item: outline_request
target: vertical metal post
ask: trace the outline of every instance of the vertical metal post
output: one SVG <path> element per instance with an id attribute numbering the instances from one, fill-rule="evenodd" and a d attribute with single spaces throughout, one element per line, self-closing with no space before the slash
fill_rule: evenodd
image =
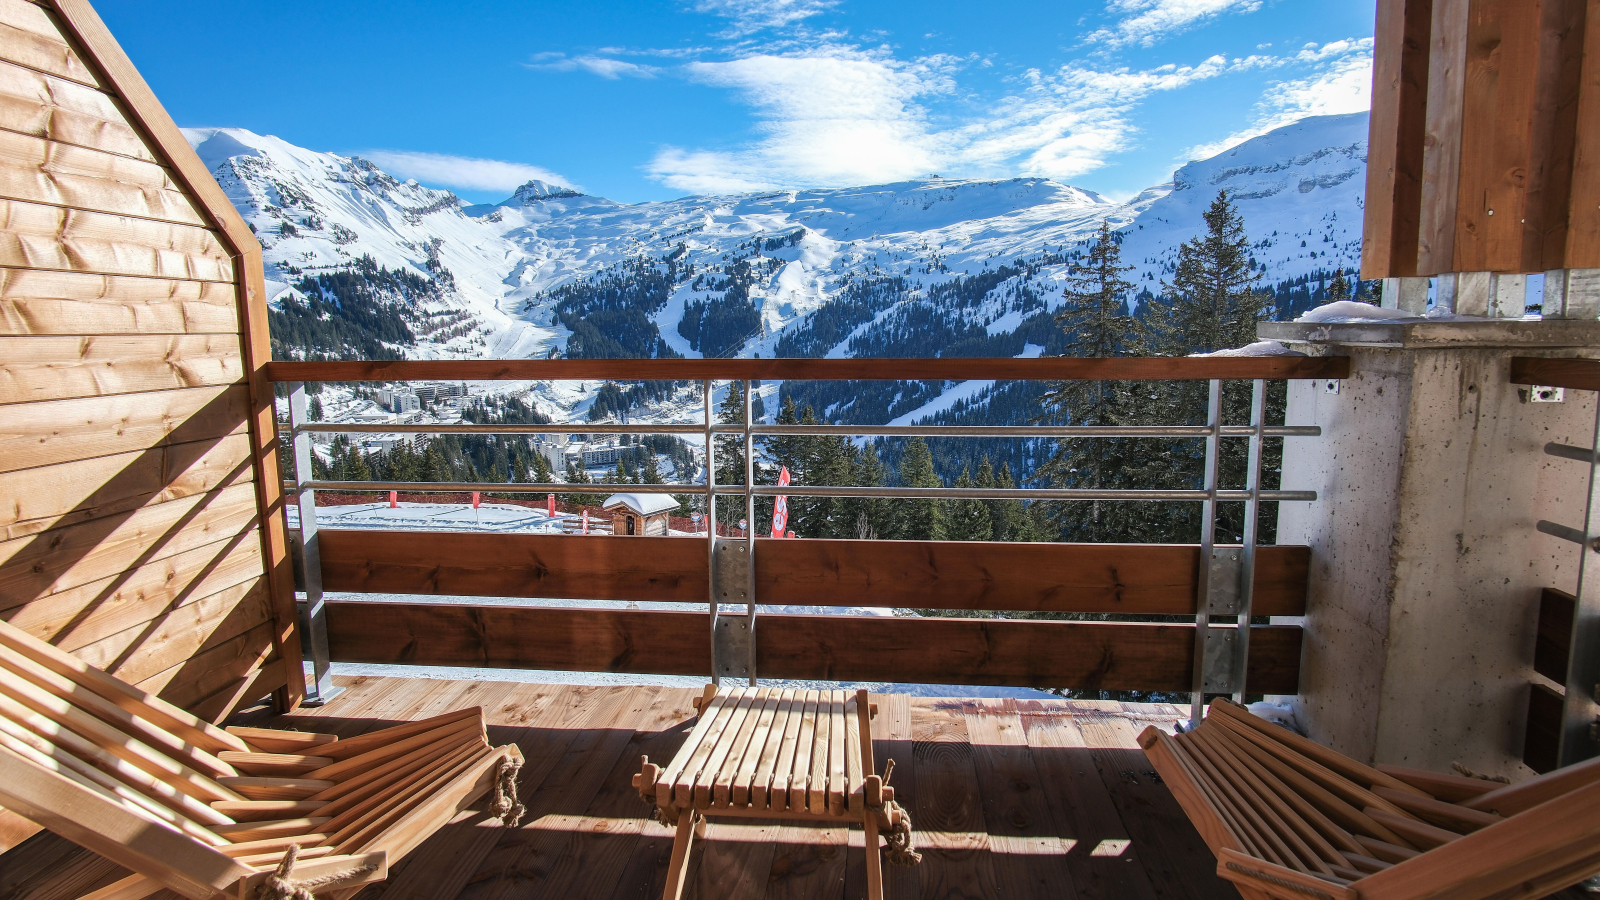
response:
<path id="1" fill-rule="evenodd" d="M 1245 490 L 1250 494 L 1245 503 L 1242 558 L 1239 575 L 1239 604 L 1238 629 L 1233 670 L 1237 689 L 1233 695 L 1234 701 L 1243 704 L 1246 688 L 1250 630 L 1250 619 L 1253 609 L 1253 582 L 1257 551 L 1260 502 L 1260 470 L 1264 440 L 1265 394 L 1266 381 L 1258 379 L 1253 382 L 1250 425 L 1252 429 L 1249 442 Z"/>
<path id="2" fill-rule="evenodd" d="M 1198 726 L 1203 717 L 1206 680 L 1206 651 L 1209 632 L 1210 571 L 1215 540 L 1217 476 L 1221 434 L 1221 381 L 1214 379 L 1209 381 L 1205 467 L 1203 489 L 1209 495 L 1202 501 L 1201 544 L 1197 578 L 1195 646 L 1193 664 L 1191 715 L 1191 727 Z"/>
<path id="3" fill-rule="evenodd" d="M 311 435 L 301 428 L 309 420 L 307 394 L 304 382 L 293 382 L 289 384 L 290 397 L 289 422 L 292 442 L 295 489 L 299 518 L 298 541 L 301 554 L 306 600 L 298 607 L 300 628 L 306 653 L 312 663 L 312 678 L 306 693 L 305 706 L 321 706 L 339 692 L 331 681 L 331 666 L 322 583 L 315 491 L 305 486 L 313 479 Z"/>
<path id="4" fill-rule="evenodd" d="M 754 485 L 753 403 L 752 382 L 745 379 L 743 403 L 745 470 L 745 506 L 747 527 L 745 537 L 747 545 L 748 563 L 747 610 L 749 686 L 755 687 L 757 683 L 755 630 L 756 619 L 755 556 L 755 537 L 757 529 L 755 514 L 753 489 Z"/>
<path id="5" fill-rule="evenodd" d="M 1594 549 L 1600 526 L 1600 447 L 1600 406 L 1597 406 L 1596 426 L 1589 448 L 1589 480 L 1583 529 L 1584 541 L 1579 550 L 1579 567 L 1557 765 L 1561 768 L 1594 757 L 1600 745 L 1596 740 L 1597 717 L 1600 713 L 1600 618 L 1600 553 Z"/>
<path id="6" fill-rule="evenodd" d="M 706 473 L 705 492 L 708 535 L 707 549 L 708 555 L 709 615 L 710 629 L 708 636 L 711 643 L 711 678 L 714 685 L 720 685 L 719 667 L 717 657 L 717 632 L 719 613 L 716 548 L 717 544 L 717 530 L 715 506 L 715 461 L 712 405 L 713 399 L 713 382 L 708 378 L 703 384 L 704 408 L 704 424 Z"/>

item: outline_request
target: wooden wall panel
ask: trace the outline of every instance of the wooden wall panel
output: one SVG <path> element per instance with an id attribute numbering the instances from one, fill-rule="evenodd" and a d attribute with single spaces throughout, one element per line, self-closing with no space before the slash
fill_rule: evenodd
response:
<path id="1" fill-rule="evenodd" d="M 0 337 L 0 404 L 159 391 L 200 386 L 237 384 L 244 373 L 236 336 L 227 335 L 116 335 L 98 336 Z"/>
<path id="2" fill-rule="evenodd" d="M 240 326 L 234 285 L 212 282 L 184 281 L 0 268 L 0 335 L 165 334 L 239 334 Z"/>
<path id="3" fill-rule="evenodd" d="M 120 275 L 230 282 L 235 279 L 231 259 L 213 231 L 198 227 L 11 200 L 0 200 L 0 266 Z"/>
<path id="4" fill-rule="evenodd" d="M 757 595 L 760 603 L 779 605 L 923 607 L 968 610 L 1068 611 L 1125 614 L 1193 615 L 1199 554 L 1197 547 L 1177 545 L 1035 544 L 826 540 L 795 541 L 759 539 L 756 554 Z M 435 595 L 705 602 L 708 597 L 705 541 L 685 538 L 620 541 L 607 537 L 322 529 L 319 540 L 325 589 L 332 591 Z M 1308 547 L 1260 547 L 1254 608 L 1259 615 L 1303 615 L 1311 560 Z"/>
<path id="5" fill-rule="evenodd" d="M 0 61 L 0 128 L 150 161 L 158 159 L 123 113 L 116 99 L 106 93 L 70 80 Z"/>
<path id="6" fill-rule="evenodd" d="M 68 462 L 136 450 L 150 450 L 174 444 L 213 440 L 237 431 L 248 418 L 249 396 L 243 385 L 225 385 L 136 394 L 128 394 L 9 405 L 0 417 L 0 473 Z"/>
<path id="7" fill-rule="evenodd" d="M 1587 0 L 1578 101 L 1575 125 L 1572 179 L 1570 190 L 1564 265 L 1571 268 L 1600 268 L 1600 0 Z"/>
<path id="8" fill-rule="evenodd" d="M 1363 278 L 1415 275 L 1423 174 L 1426 98 L 1428 86 L 1429 35 L 1434 0 L 1378 0 L 1375 36 L 1374 71 L 1362 253 Z"/>
<path id="9" fill-rule="evenodd" d="M 0 0 L 0 45 L 6 48 L 5 57 L 16 64 L 93 87 L 101 87 L 98 77 L 64 38 L 58 25 L 47 10 L 27 0 Z"/>
<path id="10" fill-rule="evenodd" d="M 1192 676 L 1193 626 L 979 619 L 762 615 L 757 625 L 758 670 L 762 677 L 1137 690 L 1187 690 Z M 327 605 L 332 657 L 353 662 L 702 675 L 710 669 L 707 613 L 334 601 Z M 1259 626 L 1252 629 L 1249 691 L 1293 694 L 1297 689 L 1301 633 L 1298 627 Z"/>
<path id="11" fill-rule="evenodd" d="M 168 171 L 154 163 L 8 131 L 0 131 L 0 197 L 11 199 L 155 219 L 204 227 L 205 221 L 192 202 L 179 189 Z"/>
<path id="12" fill-rule="evenodd" d="M 1420 196 L 1417 275 L 1427 275 L 1456 271 L 1454 260 L 1455 235 L 1462 138 L 1462 106 L 1466 88 L 1465 79 L 1469 0 L 1435 0 L 1431 12 L 1425 118 L 1424 176 Z M 1385 270 L 1384 277 L 1400 273 Z"/>

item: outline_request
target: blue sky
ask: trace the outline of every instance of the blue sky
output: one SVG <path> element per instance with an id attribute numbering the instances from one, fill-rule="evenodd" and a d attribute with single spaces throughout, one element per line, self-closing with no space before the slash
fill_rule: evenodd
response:
<path id="1" fill-rule="evenodd" d="M 920 0 L 671 0 L 637 3 L 458 2 L 99 0 L 97 8 L 180 126 L 241 126 L 316 150 L 367 156 L 391 172 L 480 201 L 502 200 L 514 186 L 534 176 L 626 202 L 776 187 L 831 187 L 896 181 L 933 173 L 949 177 L 1047 176 L 1122 199 L 1167 179 L 1175 167 L 1302 116 L 1367 109 L 1374 0 L 1106 0 L 1041 3 Z M 181 45 L 173 40 L 175 21 L 185 23 Z"/>

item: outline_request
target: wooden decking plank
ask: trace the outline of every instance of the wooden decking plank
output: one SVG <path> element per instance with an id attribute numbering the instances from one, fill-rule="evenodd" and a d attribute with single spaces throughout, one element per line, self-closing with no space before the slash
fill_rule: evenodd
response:
<path id="1" fill-rule="evenodd" d="M 731 897 L 746 900 L 763 900 L 768 885 L 776 848 L 775 839 L 781 824 L 773 820 L 714 819 L 709 823 L 705 842 L 697 841 L 698 866 L 691 872 L 685 893 L 686 900 L 726 900 Z"/>
<path id="2" fill-rule="evenodd" d="M 1073 843 L 1065 856 L 1081 900 L 1154 900 L 1156 894 L 1143 869 L 1143 846 L 1133 844 L 1102 780 L 1083 736 L 1065 703 L 1020 699 L 1013 702 L 1020 715 L 1036 767 L 1049 792 L 1051 810 L 1057 822 L 1059 836 Z"/>
<path id="3" fill-rule="evenodd" d="M 539 880 L 553 863 L 550 833 L 541 828 L 541 820 L 547 816 L 577 815 L 587 808 L 632 738 L 632 729 L 617 729 L 608 727 L 618 716 L 629 710 L 641 694 L 655 694 L 656 688 L 615 687 L 597 696 L 579 730 L 575 732 L 563 755 L 537 788 L 525 784 L 523 802 L 526 808 L 523 827 L 505 833 L 458 896 L 466 900 L 495 900 L 526 896 L 539 890 Z"/>
<path id="4" fill-rule="evenodd" d="M 1143 849 L 1139 858 L 1158 896 L 1189 898 L 1196 900 L 1233 900 L 1240 895 L 1230 884 L 1215 875 L 1215 859 L 1166 787 L 1157 781 L 1152 767 L 1135 740 L 1138 728 L 1124 716 L 1121 705 L 1112 701 L 1070 701 L 1080 729 L 1091 750 L 1099 776 L 1107 788 L 1123 824 L 1135 846 Z"/>
<path id="5" fill-rule="evenodd" d="M 1046 799 L 1046 785 L 1036 768 L 1017 709 L 999 700 L 971 700 L 963 705 L 967 728 L 997 878 L 1005 897 L 1044 893 L 1063 898 L 1077 897 L 1075 882 L 1066 860 L 1066 847 Z"/>
<path id="6" fill-rule="evenodd" d="M 918 874 L 923 897 L 1005 897 L 1000 890 L 978 792 L 979 788 L 961 700 L 911 698 L 913 757 L 898 764 L 915 766 L 915 794 L 896 796 L 910 808 L 923 861 Z"/>

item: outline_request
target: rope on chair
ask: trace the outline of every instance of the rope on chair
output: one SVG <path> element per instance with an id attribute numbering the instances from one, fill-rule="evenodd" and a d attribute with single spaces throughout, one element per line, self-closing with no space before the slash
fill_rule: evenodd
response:
<path id="1" fill-rule="evenodd" d="M 516 828 L 525 812 L 525 808 L 518 798 L 517 779 L 522 763 L 509 757 L 502 757 L 498 766 L 493 797 L 487 809 L 489 814 L 500 819 L 504 827 Z"/>
<path id="2" fill-rule="evenodd" d="M 300 881 L 293 880 L 292 875 L 299 850 L 299 844 L 291 844 L 276 869 L 256 890 L 261 900 L 314 900 L 316 892 L 344 880 L 378 870 L 379 866 L 372 864 L 334 872 L 317 878 Z"/>

